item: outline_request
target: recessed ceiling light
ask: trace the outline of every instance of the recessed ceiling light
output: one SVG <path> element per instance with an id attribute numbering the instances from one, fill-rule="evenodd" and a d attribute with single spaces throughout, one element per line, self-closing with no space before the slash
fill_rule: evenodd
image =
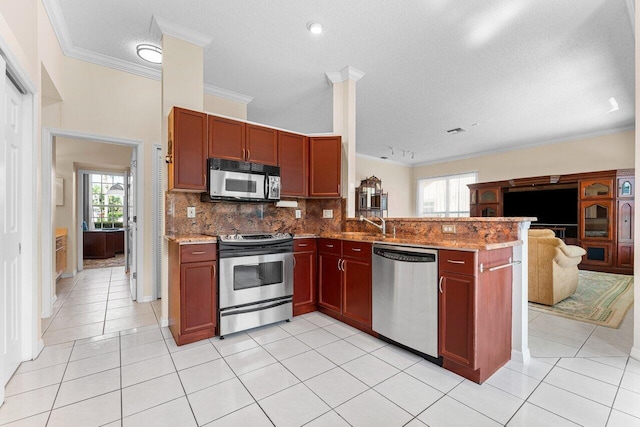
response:
<path id="1" fill-rule="evenodd" d="M 309 22 L 307 25 L 307 29 L 313 34 L 321 34 L 323 30 L 323 26 L 320 23 L 316 22 Z"/>
<path id="2" fill-rule="evenodd" d="M 137 55 L 144 60 L 156 64 L 162 64 L 162 51 L 159 47 L 148 44 L 140 44 L 136 46 Z"/>

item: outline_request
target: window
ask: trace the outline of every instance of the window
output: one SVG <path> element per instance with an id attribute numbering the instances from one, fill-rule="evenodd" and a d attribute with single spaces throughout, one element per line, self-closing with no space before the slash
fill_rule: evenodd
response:
<path id="1" fill-rule="evenodd" d="M 115 228 L 123 228 L 124 181 L 124 177 L 119 175 L 101 174 L 90 173 L 91 193 L 91 206 L 90 210 L 91 220 L 94 229 Z M 116 184 L 120 184 L 122 190 L 108 191 Z"/>
<path id="2" fill-rule="evenodd" d="M 467 174 L 452 175 L 443 177 L 424 179 L 418 180 L 418 204 L 417 209 L 419 217 L 466 217 L 470 216 L 470 208 L 469 204 L 470 194 L 467 185 L 475 183 L 477 179 L 477 173 L 465 173 Z"/>

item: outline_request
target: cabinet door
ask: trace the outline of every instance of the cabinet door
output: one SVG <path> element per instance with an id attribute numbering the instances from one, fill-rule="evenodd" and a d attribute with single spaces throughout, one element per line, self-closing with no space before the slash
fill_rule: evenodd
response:
<path id="1" fill-rule="evenodd" d="M 604 178 L 580 181 L 580 199 L 586 199 L 609 198 L 613 197 L 613 178 L 604 177 Z"/>
<path id="2" fill-rule="evenodd" d="M 316 293 L 317 295 L 316 280 L 316 253 L 312 251 L 305 252 L 294 252 L 294 259 L 295 260 L 294 269 L 293 316 L 316 310 L 314 307 L 317 300 Z"/>
<path id="3" fill-rule="evenodd" d="M 220 158 L 232 160 L 242 161 L 246 160 L 245 140 L 246 124 L 241 122 L 236 121 L 215 116 L 208 116 L 209 129 L 208 136 L 208 157 Z"/>
<path id="4" fill-rule="evenodd" d="M 277 130 L 260 126 L 246 124 L 245 160 L 257 163 L 276 166 L 278 165 L 278 149 Z"/>
<path id="5" fill-rule="evenodd" d="M 343 315 L 367 326 L 371 327 L 372 312 L 371 310 L 372 304 L 371 300 L 372 296 L 372 292 L 371 261 L 365 261 L 353 258 L 344 258 L 344 278 L 343 311 Z"/>
<path id="6" fill-rule="evenodd" d="M 634 229 L 633 225 L 634 221 L 634 201 L 630 200 L 619 200 L 618 203 L 617 237 L 619 242 L 632 243 L 634 239 Z"/>
<path id="7" fill-rule="evenodd" d="M 338 313 L 342 313 L 342 277 L 341 270 L 337 267 L 341 261 L 340 257 L 334 254 L 320 253 L 318 257 L 318 263 L 319 277 L 318 282 L 319 290 L 318 304 L 322 306 Z"/>
<path id="8" fill-rule="evenodd" d="M 180 265 L 180 290 L 181 304 L 180 308 L 181 326 L 180 334 L 186 334 L 196 332 L 202 330 L 215 328 L 216 324 L 217 302 L 215 272 L 215 262 L 210 261 L 206 262 L 184 263 Z"/>
<path id="9" fill-rule="evenodd" d="M 281 182 L 281 196 L 296 196 L 305 197 L 308 192 L 308 164 L 309 160 L 308 147 L 309 142 L 307 137 L 283 132 L 278 132 L 278 164 L 280 168 Z"/>
<path id="10" fill-rule="evenodd" d="M 171 159 L 169 166 L 169 190 L 185 190 L 206 191 L 207 159 L 207 121 L 206 114 L 174 107 L 169 117 L 169 131 L 168 152 Z"/>
<path id="11" fill-rule="evenodd" d="M 478 203 L 499 203 L 501 200 L 501 187 L 492 187 L 490 188 L 482 188 L 478 189 Z"/>
<path id="12" fill-rule="evenodd" d="M 473 276 L 467 276 L 447 272 L 442 274 L 440 280 L 440 303 L 439 307 L 440 329 L 439 341 L 440 345 L 440 354 L 444 357 L 475 370 L 475 363 L 474 332 L 475 328 L 474 321 L 475 282 Z"/>
<path id="13" fill-rule="evenodd" d="M 501 208 L 501 204 L 495 203 L 491 204 L 482 204 L 478 205 L 477 209 L 480 211 L 480 216 L 483 217 L 495 217 L 500 216 L 502 215 Z"/>
<path id="14" fill-rule="evenodd" d="M 586 255 L 583 256 L 581 265 L 608 266 L 612 266 L 613 248 L 613 244 L 608 242 L 595 242 L 585 241 L 580 244 L 586 250 Z"/>
<path id="15" fill-rule="evenodd" d="M 612 240 L 612 234 L 613 206 L 611 200 L 600 200 L 596 201 L 585 201 L 580 203 L 581 220 L 580 239 Z"/>
<path id="16" fill-rule="evenodd" d="M 617 180 L 618 185 L 617 186 L 617 192 L 618 198 L 633 198 L 634 196 L 635 185 L 634 181 L 634 177 L 619 177 Z"/>
<path id="17" fill-rule="evenodd" d="M 633 243 L 621 243 L 623 244 L 618 244 L 617 249 L 616 262 L 616 266 L 620 268 L 628 268 L 633 269 L 634 265 L 634 247 Z"/>
<path id="18" fill-rule="evenodd" d="M 310 172 L 309 197 L 340 197 L 341 165 L 341 139 L 338 135 L 334 137 L 309 137 L 310 161 Z"/>

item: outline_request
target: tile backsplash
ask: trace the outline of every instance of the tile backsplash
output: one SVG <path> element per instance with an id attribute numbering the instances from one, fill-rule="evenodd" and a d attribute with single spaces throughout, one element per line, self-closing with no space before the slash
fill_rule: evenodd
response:
<path id="1" fill-rule="evenodd" d="M 317 234 L 323 232 L 337 232 L 341 231 L 345 205 L 342 199 L 297 199 L 298 208 L 278 208 L 272 203 L 215 202 L 216 203 L 202 202 L 198 193 L 167 192 L 165 210 L 166 226 L 165 230 L 166 234 L 184 235 L 189 234 L 229 234 L 237 230 L 242 233 L 277 232 L 288 232 L 296 234 L 307 233 Z M 194 218 L 187 218 L 187 207 L 195 207 L 196 213 Z M 333 218 L 323 218 L 323 210 L 333 210 Z M 301 219 L 295 219 L 295 209 L 301 210 Z"/>

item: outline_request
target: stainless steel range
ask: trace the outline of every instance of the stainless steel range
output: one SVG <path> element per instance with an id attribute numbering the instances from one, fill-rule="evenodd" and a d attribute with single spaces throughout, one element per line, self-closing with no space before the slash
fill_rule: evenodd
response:
<path id="1" fill-rule="evenodd" d="M 293 314 L 292 296 L 293 292 L 293 269 L 294 265 L 293 248 L 293 235 L 286 233 L 275 234 L 238 234 L 218 236 L 219 264 L 219 333 L 221 338 L 228 334 L 284 320 L 290 319 Z"/>

